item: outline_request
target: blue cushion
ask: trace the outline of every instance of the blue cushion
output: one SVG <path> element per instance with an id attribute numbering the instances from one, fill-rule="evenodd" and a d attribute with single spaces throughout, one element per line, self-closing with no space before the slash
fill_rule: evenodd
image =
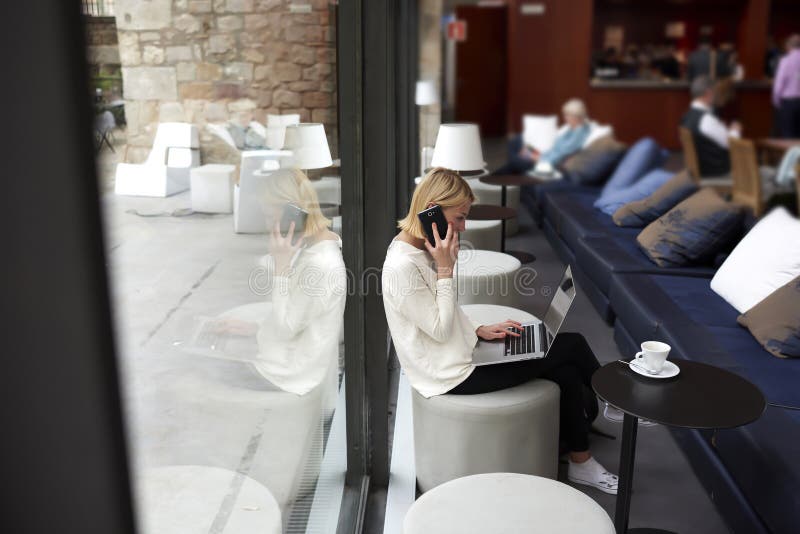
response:
<path id="1" fill-rule="evenodd" d="M 626 188 L 610 192 L 600 197 L 595 201 L 594 206 L 609 215 L 613 215 L 618 209 L 627 203 L 647 198 L 672 177 L 674 173 L 661 169 L 653 169 L 632 185 Z"/>
<path id="2" fill-rule="evenodd" d="M 665 182 L 654 192 L 646 198 L 630 202 L 620 207 L 613 215 L 614 222 L 621 227 L 643 227 L 655 220 L 686 198 L 687 198 L 698 190 L 697 184 L 692 180 L 687 171 L 683 171 Z"/>
<path id="3" fill-rule="evenodd" d="M 651 138 L 643 138 L 630 148 L 611 176 L 601 192 L 601 199 L 612 192 L 626 188 L 631 185 L 649 171 L 662 166 L 666 159 L 666 155 L 659 145 Z"/>
<path id="4" fill-rule="evenodd" d="M 600 185 L 606 181 L 626 153 L 625 145 L 616 141 L 610 136 L 605 136 L 591 144 L 586 148 L 570 156 L 560 167 L 565 179 L 579 185 Z"/>

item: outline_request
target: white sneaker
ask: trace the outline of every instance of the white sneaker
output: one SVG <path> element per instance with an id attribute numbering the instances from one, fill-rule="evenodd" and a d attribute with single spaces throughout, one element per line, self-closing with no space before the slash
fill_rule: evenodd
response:
<path id="1" fill-rule="evenodd" d="M 624 418 L 624 412 L 612 406 L 607 403 L 605 403 L 604 411 L 603 414 L 606 419 L 612 422 L 618 423 L 622 423 Z M 644 419 L 639 419 L 638 424 L 643 427 L 649 427 L 658 425 L 658 423 Z"/>
<path id="2" fill-rule="evenodd" d="M 590 486 L 609 494 L 616 495 L 618 486 L 618 477 L 609 472 L 598 462 L 593 457 L 582 463 L 574 463 L 570 460 L 568 463 L 568 481 L 575 483 Z"/>

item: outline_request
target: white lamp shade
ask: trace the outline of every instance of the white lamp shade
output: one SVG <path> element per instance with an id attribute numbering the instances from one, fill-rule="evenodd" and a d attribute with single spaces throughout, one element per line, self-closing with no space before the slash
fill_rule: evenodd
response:
<path id="1" fill-rule="evenodd" d="M 436 104 L 439 100 L 435 83 L 430 80 L 421 80 L 416 82 L 415 104 L 422 106 Z"/>
<path id="2" fill-rule="evenodd" d="M 267 114 L 267 127 L 284 127 L 300 123 L 300 114 L 286 114 L 282 115 L 274 114 Z"/>
<path id="3" fill-rule="evenodd" d="M 285 149 L 293 152 L 292 164 L 296 167 L 302 169 L 317 169 L 332 166 L 332 160 L 323 125 L 318 123 L 301 123 L 286 127 L 285 142 Z"/>
<path id="4" fill-rule="evenodd" d="M 482 153 L 478 124 L 442 124 L 439 129 L 431 163 L 431 167 L 442 167 L 457 171 L 478 171 L 483 169 L 485 165 Z"/>

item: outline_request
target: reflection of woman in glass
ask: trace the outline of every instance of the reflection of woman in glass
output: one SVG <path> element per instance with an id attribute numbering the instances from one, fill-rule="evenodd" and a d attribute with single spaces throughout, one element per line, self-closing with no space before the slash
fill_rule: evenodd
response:
<path id="1" fill-rule="evenodd" d="M 268 226 L 272 228 L 270 239 L 270 253 L 272 260 L 272 311 L 261 321 L 257 336 L 260 354 L 254 366 L 266 378 L 281 389 L 301 395 L 308 392 L 328 379 L 335 379 L 338 368 L 339 342 L 346 296 L 346 277 L 339 236 L 328 229 L 331 222 L 322 215 L 315 191 L 306 176 L 300 170 L 281 170 L 270 176 L 264 200 Z M 286 233 L 282 233 L 280 226 L 281 216 L 288 203 L 308 212 L 305 228 L 297 228 L 293 222 Z"/>
<path id="2" fill-rule="evenodd" d="M 588 437 L 589 423 L 586 413 L 584 392 L 599 364 L 583 336 L 573 333 L 559 333 L 546 358 L 477 367 L 472 363 L 472 353 L 478 339 L 491 340 L 520 335 L 514 331 L 522 325 L 510 320 L 490 326 L 472 322 L 455 302 L 453 273 L 458 252 L 458 234 L 464 230 L 466 218 L 475 199 L 467 182 L 452 171 L 438 168 L 428 173 L 414 191 L 408 216 L 399 222 L 400 232 L 390 245 L 384 263 L 382 284 L 384 307 L 398 358 L 412 386 L 425 397 L 443 394 L 481 394 L 512 387 L 536 378 L 547 378 L 557 383 L 561 391 L 561 417 L 560 434 L 569 451 L 568 478 L 574 482 L 591 486 L 615 495 L 617 488 L 617 477 L 606 471 L 590 454 Z M 440 206 L 448 225 L 446 238 L 440 240 L 435 230 L 436 245 L 431 247 L 416 214 L 435 205 Z"/>

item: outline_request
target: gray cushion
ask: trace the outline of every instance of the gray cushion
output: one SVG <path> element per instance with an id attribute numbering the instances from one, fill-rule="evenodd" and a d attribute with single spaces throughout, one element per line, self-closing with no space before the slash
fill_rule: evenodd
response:
<path id="1" fill-rule="evenodd" d="M 653 262 L 662 267 L 694 265 L 708 263 L 735 238 L 740 235 L 743 216 L 742 207 L 726 202 L 712 189 L 703 189 L 680 203 L 664 215 L 646 227 L 637 237 L 637 242 L 644 252 Z"/>
<path id="2" fill-rule="evenodd" d="M 625 154 L 626 146 L 609 135 L 596 140 L 584 149 L 568 157 L 560 168 L 566 179 L 574 183 L 585 185 L 600 184 L 606 181 L 613 171 L 620 160 Z"/>
<path id="3" fill-rule="evenodd" d="M 668 211 L 681 201 L 697 191 L 698 187 L 689 176 L 688 172 L 684 171 L 676 175 L 660 187 L 647 198 L 629 203 L 618 209 L 613 215 L 613 220 L 618 226 L 629 227 L 644 227 Z"/>
<path id="4" fill-rule="evenodd" d="M 800 357 L 800 276 L 775 291 L 760 302 L 738 317 L 738 323 L 748 328 L 757 341 L 769 352 L 779 358 Z"/>

